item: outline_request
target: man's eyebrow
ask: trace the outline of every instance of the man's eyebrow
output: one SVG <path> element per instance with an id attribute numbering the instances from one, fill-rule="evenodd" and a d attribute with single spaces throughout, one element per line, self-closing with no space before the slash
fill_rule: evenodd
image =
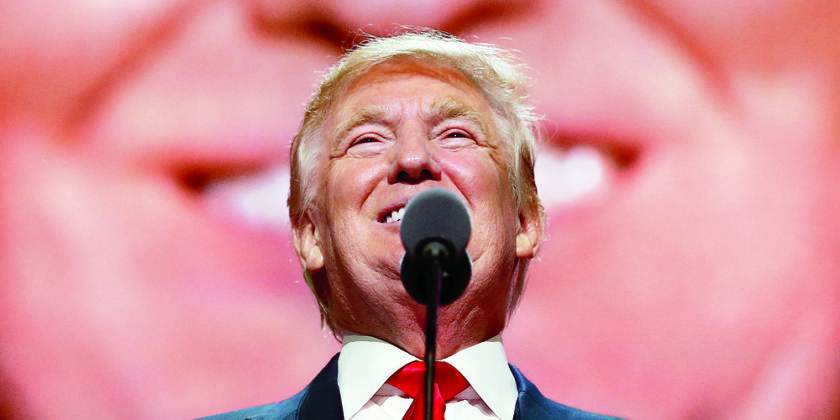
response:
<path id="1" fill-rule="evenodd" d="M 451 119 L 461 119 L 470 121 L 478 126 L 483 135 L 487 136 L 489 132 L 487 125 L 487 121 L 484 115 L 465 104 L 449 97 L 433 100 L 431 107 L 430 120 L 436 123 Z"/>
<path id="2" fill-rule="evenodd" d="M 338 125 L 334 132 L 333 139 L 333 143 L 338 143 L 352 130 L 362 125 L 372 123 L 386 123 L 388 119 L 386 110 L 380 106 L 366 106 L 357 111 L 347 120 Z"/>

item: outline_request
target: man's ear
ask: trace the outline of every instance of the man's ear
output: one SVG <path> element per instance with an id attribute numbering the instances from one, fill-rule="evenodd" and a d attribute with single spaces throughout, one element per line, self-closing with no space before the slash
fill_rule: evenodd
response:
<path id="1" fill-rule="evenodd" d="M 308 213 L 306 213 L 302 221 L 293 227 L 293 239 L 296 250 L 302 266 L 307 272 L 313 273 L 321 270 L 324 266 L 324 260 L 321 248 L 320 239 L 314 224 Z"/>
<path id="2" fill-rule="evenodd" d="M 520 259 L 530 259 L 536 256 L 543 237 L 543 224 L 538 212 L 533 210 L 520 214 L 520 230 L 516 238 L 516 256 Z"/>

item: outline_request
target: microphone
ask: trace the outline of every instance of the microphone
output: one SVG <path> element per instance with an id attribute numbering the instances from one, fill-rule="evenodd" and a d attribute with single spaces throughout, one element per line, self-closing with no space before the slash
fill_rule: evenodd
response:
<path id="1" fill-rule="evenodd" d="M 401 265 L 401 279 L 408 293 L 413 299 L 426 306 L 425 347 L 424 411 L 426 420 L 432 420 L 434 409 L 433 404 L 436 350 L 437 326 L 439 307 L 454 302 L 466 289 L 471 273 L 471 262 L 466 248 L 471 232 L 471 222 L 466 206 L 456 194 L 445 189 L 433 188 L 422 192 L 410 200 L 406 207 L 400 226 L 401 239 L 406 250 Z"/>
<path id="2" fill-rule="evenodd" d="M 434 287 L 424 280 L 424 274 L 439 267 L 441 271 L 439 305 L 447 305 L 455 301 L 466 290 L 471 274 L 471 261 L 466 249 L 471 233 L 471 221 L 467 208 L 459 196 L 446 189 L 436 188 L 422 191 L 407 204 L 400 226 L 400 235 L 406 251 L 401 264 L 401 279 L 408 293 L 415 301 L 428 306 L 436 299 Z"/>

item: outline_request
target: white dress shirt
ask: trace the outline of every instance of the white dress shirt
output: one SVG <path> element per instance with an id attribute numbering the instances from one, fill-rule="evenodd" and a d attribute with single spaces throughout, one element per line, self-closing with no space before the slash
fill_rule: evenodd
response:
<path id="1" fill-rule="evenodd" d="M 402 419 L 413 400 L 402 391 L 386 383 L 390 376 L 405 365 L 418 359 L 399 348 L 373 337 L 347 334 L 344 338 L 338 362 L 338 383 L 345 420 L 363 420 Z M 509 368 L 500 337 L 496 337 L 463 350 L 443 360 L 455 367 L 471 385 L 446 405 L 445 420 L 483 420 L 490 419 L 511 420 L 514 414 L 518 392 L 514 378 Z"/>

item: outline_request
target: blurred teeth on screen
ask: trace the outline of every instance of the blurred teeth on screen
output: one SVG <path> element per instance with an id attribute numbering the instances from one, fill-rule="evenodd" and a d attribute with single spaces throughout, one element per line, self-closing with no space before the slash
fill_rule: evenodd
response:
<path id="1" fill-rule="evenodd" d="M 608 185 L 613 165 L 605 154 L 596 147 L 585 145 L 578 145 L 562 149 L 552 148 L 543 148 L 539 153 L 535 168 L 535 177 L 539 193 L 544 205 L 548 208 L 553 206 L 568 205 L 587 198 L 600 191 Z"/>
<path id="2" fill-rule="evenodd" d="M 265 229 L 284 232 L 288 230 L 288 212 L 286 204 L 290 176 L 288 168 L 277 166 L 257 173 L 223 179 L 208 185 L 203 193 L 205 201 L 213 212 L 235 220 L 255 229 Z"/>

